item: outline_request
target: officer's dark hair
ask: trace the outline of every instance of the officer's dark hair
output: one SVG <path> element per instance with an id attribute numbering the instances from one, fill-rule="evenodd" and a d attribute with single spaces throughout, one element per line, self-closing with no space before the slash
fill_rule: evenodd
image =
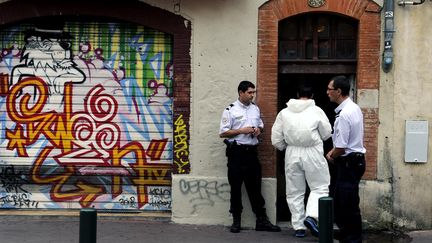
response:
<path id="1" fill-rule="evenodd" d="M 350 83 L 348 79 L 345 76 L 341 75 L 340 76 L 336 76 L 331 79 L 332 81 L 333 79 L 333 88 L 336 89 L 340 89 L 341 91 L 341 95 L 343 96 L 347 96 L 349 95 L 350 87 Z"/>
<path id="2" fill-rule="evenodd" d="M 255 89 L 255 85 L 251 82 L 246 80 L 239 82 L 238 91 L 239 94 L 241 92 L 239 91 L 245 92 L 250 88 L 251 88 Z"/>
<path id="3" fill-rule="evenodd" d="M 313 89 L 311 87 L 303 85 L 300 85 L 297 90 L 298 98 L 307 98 L 311 99 L 313 96 Z"/>

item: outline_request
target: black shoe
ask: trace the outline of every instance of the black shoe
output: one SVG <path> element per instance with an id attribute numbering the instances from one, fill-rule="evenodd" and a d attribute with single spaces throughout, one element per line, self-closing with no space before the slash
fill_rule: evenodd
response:
<path id="1" fill-rule="evenodd" d="M 295 230 L 295 237 L 301 238 L 305 237 L 306 231 L 302 229 L 298 230 Z"/>
<path id="2" fill-rule="evenodd" d="M 318 227 L 317 222 L 314 218 L 310 217 L 307 217 L 304 222 L 304 225 L 310 230 L 312 235 L 316 237 L 320 236 L 319 235 L 319 231 Z"/>
<path id="3" fill-rule="evenodd" d="M 233 219 L 233 223 L 230 228 L 230 232 L 235 233 L 239 233 L 241 229 L 241 218 L 239 217 L 234 217 Z"/>
<path id="4" fill-rule="evenodd" d="M 340 230 L 334 230 L 333 233 L 333 239 L 340 241 L 341 241 L 342 237 L 343 238 L 341 234 Z"/>
<path id="5" fill-rule="evenodd" d="M 258 231 L 279 232 L 281 231 L 281 230 L 279 226 L 274 225 L 268 220 L 267 216 L 259 216 L 261 217 L 257 217 L 256 223 L 256 227 L 255 230 Z"/>

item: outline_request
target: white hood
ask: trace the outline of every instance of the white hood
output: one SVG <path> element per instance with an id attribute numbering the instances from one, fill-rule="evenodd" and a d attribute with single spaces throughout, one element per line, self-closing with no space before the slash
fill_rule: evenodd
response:
<path id="1" fill-rule="evenodd" d="M 287 102 L 287 108 L 283 109 L 278 115 L 274 124 L 273 123 L 271 139 L 274 146 L 280 150 L 284 149 L 288 146 L 299 146 L 303 147 L 314 146 L 322 147 L 322 140 L 328 139 L 331 135 L 331 126 L 328 119 L 322 109 L 316 106 L 314 100 L 310 99 L 306 100 L 292 99 Z"/>
<path id="2" fill-rule="evenodd" d="M 291 99 L 286 103 L 289 110 L 295 113 L 298 113 L 303 111 L 309 107 L 311 107 L 315 106 L 315 101 L 311 99 L 306 100 L 296 99 Z"/>

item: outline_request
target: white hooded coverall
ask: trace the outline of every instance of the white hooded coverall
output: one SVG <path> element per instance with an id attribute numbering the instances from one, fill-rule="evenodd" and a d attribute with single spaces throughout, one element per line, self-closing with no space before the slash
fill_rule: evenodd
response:
<path id="1" fill-rule="evenodd" d="M 328 196 L 329 190 L 330 178 L 328 165 L 324 156 L 323 145 L 323 141 L 331 137 L 331 124 L 322 109 L 316 106 L 314 100 L 310 99 L 290 99 L 287 104 L 287 108 L 280 111 L 272 128 L 271 139 L 272 143 L 278 150 L 282 150 L 286 149 L 285 158 L 286 193 L 288 205 L 292 215 L 291 222 L 294 230 L 306 229 L 303 223 L 307 216 L 312 217 L 318 220 L 318 206 L 319 198 Z M 306 189 L 306 180 L 310 188 L 310 192 L 305 213 L 304 201 L 304 197 Z"/>

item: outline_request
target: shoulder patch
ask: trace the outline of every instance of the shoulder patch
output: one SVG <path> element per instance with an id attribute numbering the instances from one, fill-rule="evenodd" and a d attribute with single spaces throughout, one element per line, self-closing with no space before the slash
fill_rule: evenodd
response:
<path id="1" fill-rule="evenodd" d="M 223 117 L 222 122 L 225 126 L 228 122 L 228 119 L 225 117 Z"/>

